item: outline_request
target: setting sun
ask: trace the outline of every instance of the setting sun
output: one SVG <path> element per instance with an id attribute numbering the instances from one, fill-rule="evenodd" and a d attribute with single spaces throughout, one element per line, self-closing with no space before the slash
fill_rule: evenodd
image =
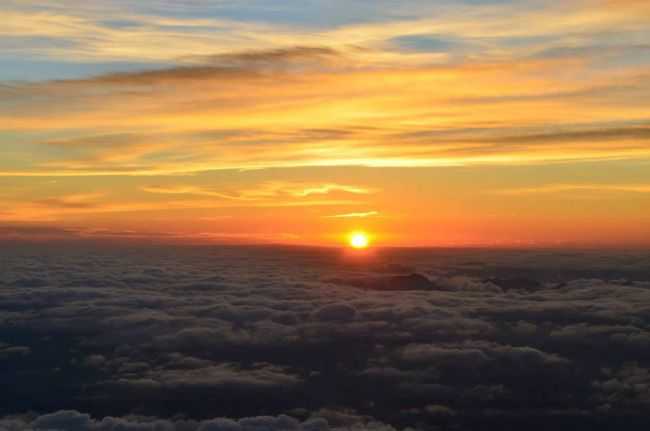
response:
<path id="1" fill-rule="evenodd" d="M 363 249 L 369 247 L 369 238 L 367 234 L 363 232 L 353 232 L 349 237 L 349 244 L 352 248 L 359 249 Z"/>

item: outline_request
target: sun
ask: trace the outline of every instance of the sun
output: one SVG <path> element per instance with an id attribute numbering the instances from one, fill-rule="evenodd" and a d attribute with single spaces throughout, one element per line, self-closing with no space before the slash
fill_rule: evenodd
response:
<path id="1" fill-rule="evenodd" d="M 364 249 L 368 247 L 370 242 L 368 235 L 364 232 L 357 231 L 350 234 L 349 237 L 349 244 L 352 248 L 359 249 Z"/>

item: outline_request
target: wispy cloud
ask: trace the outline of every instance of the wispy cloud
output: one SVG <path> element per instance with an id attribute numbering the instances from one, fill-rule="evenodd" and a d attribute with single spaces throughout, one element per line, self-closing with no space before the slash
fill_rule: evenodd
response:
<path id="1" fill-rule="evenodd" d="M 261 232 L 247 232 L 243 231 L 237 232 L 203 231 L 199 232 L 177 231 L 168 231 L 98 228 L 90 228 L 79 226 L 62 227 L 50 224 L 40 223 L 1 223 L 0 228 L 0 240 L 35 240 L 39 241 L 54 240 L 86 239 L 97 240 L 104 239 L 126 241 L 138 241 L 142 240 L 168 242 L 193 243 L 258 243 L 295 242 L 301 239 L 300 235 L 286 232 L 269 233 Z"/>
<path id="2" fill-rule="evenodd" d="M 193 16 L 179 17 L 161 7 L 152 13 L 143 13 L 141 7 L 109 3 L 83 5 L 75 1 L 64 1 L 45 6 L 42 2 L 29 0 L 20 2 L 8 2 L 3 11 L 4 24 L 0 32 L 5 38 L 22 38 L 21 52 L 58 59 L 89 61 L 125 60 L 170 61 L 187 57 L 188 52 L 198 56 L 230 52 L 234 50 L 283 49 L 300 41 L 306 45 L 343 49 L 350 47 L 383 47 L 387 41 L 401 36 L 443 34 L 458 40 L 468 39 L 481 42 L 482 49 L 495 56 L 515 51 L 512 46 L 494 44 L 501 38 L 561 37 L 576 42 L 570 35 L 593 34 L 613 28 L 628 30 L 641 29 L 647 22 L 648 7 L 643 1 L 573 0 L 560 3 L 543 3 L 543 8 L 527 2 L 466 5 L 445 8 L 437 3 L 419 2 L 412 11 L 397 20 L 389 3 L 378 4 L 371 10 L 380 19 L 370 20 L 365 16 L 352 17 L 346 25 L 319 26 L 297 25 L 290 26 L 264 19 L 264 14 L 256 14 L 248 20 L 244 13 L 241 20 L 216 18 L 217 14 L 200 17 Z M 402 62 L 424 62 L 438 57 L 427 55 L 409 55 L 388 50 L 367 53 L 365 61 L 380 64 L 400 58 Z M 36 43 L 46 37 L 54 42 L 45 45 Z M 114 25 L 126 21 L 128 25 Z"/>
<path id="3" fill-rule="evenodd" d="M 374 193 L 373 189 L 357 186 L 332 183 L 296 183 L 277 181 L 273 181 L 260 184 L 253 188 L 247 188 L 231 192 L 220 192 L 200 186 L 175 185 L 165 186 L 145 186 L 141 190 L 151 193 L 177 195 L 188 195 L 207 196 L 229 200 L 242 201 L 257 201 L 284 197 L 297 198 L 303 198 L 315 195 L 326 195 L 335 192 L 362 195 Z"/>
<path id="4" fill-rule="evenodd" d="M 650 193 L 650 184 L 547 184 L 539 186 L 507 189 L 494 191 L 494 193 L 505 195 L 518 195 L 541 194 L 571 193 L 580 192 L 625 193 Z"/>
<path id="5" fill-rule="evenodd" d="M 365 218 L 369 217 L 378 216 L 380 213 L 377 211 L 369 211 L 365 212 L 357 212 L 340 214 L 325 216 L 325 218 Z"/>
<path id="6" fill-rule="evenodd" d="M 148 212 L 153 213 L 163 213 L 172 211 L 187 210 L 193 211 L 226 208 L 285 208 L 362 205 L 363 201 L 339 197 L 324 197 L 319 199 L 309 198 L 294 198 L 285 195 L 274 197 L 270 196 L 240 199 L 235 197 L 199 193 L 200 198 L 192 197 L 196 194 L 189 193 L 185 196 L 180 196 L 175 199 L 161 199 L 153 201 L 144 201 L 129 197 L 122 199 L 112 196 L 107 196 L 103 199 L 98 199 L 90 196 L 74 195 L 36 199 L 29 198 L 5 200 L 0 204 L 0 221 L 11 222 L 30 222 L 61 221 L 68 217 L 77 217 L 87 215 Z M 175 191 L 171 195 L 184 194 Z M 162 194 L 170 194 L 168 189 Z"/>
<path id="7" fill-rule="evenodd" d="M 274 72 L 267 75 L 239 75 L 222 78 L 182 72 L 165 75 L 170 82 L 162 83 L 146 74 L 122 76 L 118 83 L 103 81 L 43 84 L 47 87 L 19 89 L 11 109 L 0 107 L 0 118 L 6 130 L 39 136 L 50 134 L 64 137 L 43 140 L 33 139 L 28 144 L 44 149 L 18 164 L 0 162 L 1 176 L 132 175 L 182 174 L 221 169 L 249 169 L 306 166 L 449 166 L 487 164 L 522 164 L 567 161 L 626 159 L 650 157 L 647 110 L 648 83 L 637 71 L 601 79 L 601 86 L 562 78 L 570 66 L 578 73 L 584 70 L 580 65 L 569 66 L 564 60 L 531 60 L 526 62 L 366 71 L 352 71 L 330 74 L 306 72 L 296 77 Z M 24 145 L 0 136 L 6 149 L 17 151 Z M 591 113 L 589 124 L 575 124 L 585 110 Z M 590 92 L 606 85 L 619 86 L 614 92 Z M 57 100 L 65 100 L 54 113 L 49 107 Z M 628 79 L 626 88 L 615 83 Z M 538 98 L 552 87 L 554 93 Z M 40 91 L 57 95 L 39 97 Z M 110 128 L 112 134 L 99 133 Z M 547 124 L 556 125 L 549 132 Z"/>
<path id="8" fill-rule="evenodd" d="M 603 194 L 625 193 L 629 202 L 646 200 L 648 177 L 638 167 L 650 160 L 650 62 L 648 55 L 649 2 L 641 0 L 573 0 L 562 2 L 406 2 L 396 16 L 392 2 L 328 2 L 328 8 L 338 12 L 326 19 L 308 19 L 324 2 L 284 3 L 280 15 L 255 2 L 242 7 L 231 2 L 184 2 L 181 9 L 172 1 L 147 2 L 6 0 L 2 5 L 0 62 L 15 71 L 36 70 L 40 80 L 24 81 L 0 81 L 0 180 L 5 188 L 0 205 L 0 220 L 7 222 L 55 222 L 106 220 L 119 227 L 142 224 L 143 214 L 167 215 L 166 230 L 182 215 L 195 231 L 210 230 L 208 223 L 226 207 L 234 220 L 219 218 L 220 223 L 264 224 L 269 231 L 282 231 L 274 222 L 296 223 L 296 232 L 321 231 L 327 220 L 378 217 L 378 212 L 355 209 L 376 208 L 418 223 L 418 231 L 428 229 L 434 216 L 445 228 L 476 229 L 476 237 L 526 237 L 508 222 L 504 212 L 518 201 L 507 196 L 535 194 L 599 197 Z M 475 207 L 494 215 L 496 221 L 469 222 Z M 619 179 L 602 170 L 616 165 L 624 174 Z M 59 185 L 45 187 L 43 179 L 59 181 Z M 429 234 L 431 238 L 443 236 L 442 228 Z M 533 175 L 542 186 L 530 186 Z M 384 216 L 376 224 L 392 224 Z"/>
<path id="9" fill-rule="evenodd" d="M 142 187 L 142 190 L 149 193 L 168 195 L 189 195 L 206 196 L 230 200 L 251 200 L 243 196 L 232 195 L 209 190 L 203 187 L 193 186 L 176 185 L 166 186 L 159 186 L 154 185 L 150 186 L 146 186 Z"/>
<path id="10" fill-rule="evenodd" d="M 154 175 L 183 174 L 222 169 L 249 169 L 318 166 L 352 166 L 395 167 L 501 165 L 650 158 L 647 111 L 650 91 L 644 36 L 650 20 L 644 1 L 585 0 L 541 5 L 525 2 L 444 6 L 419 2 L 398 18 L 384 3 L 377 5 L 375 20 L 357 17 L 335 26 L 284 25 L 258 16 L 239 19 L 216 18 L 217 14 L 177 16 L 165 1 L 154 8 L 120 7 L 110 2 L 83 5 L 71 0 L 48 6 L 29 0 L 6 3 L 0 35 L 13 42 L 21 57 L 70 62 L 138 62 L 152 67 L 126 73 L 106 73 L 78 79 L 12 84 L 0 88 L 6 101 L 0 104 L 0 121 L 5 131 L 39 136 L 28 140 L 35 156 L 16 163 L 0 163 L 0 176 Z M 414 52 L 394 41 L 418 39 L 424 46 Z M 0 144 L 12 151 L 25 144 L 0 136 Z M 471 129 L 476 131 L 456 138 L 444 135 Z M 475 130 L 489 128 L 489 136 Z"/>

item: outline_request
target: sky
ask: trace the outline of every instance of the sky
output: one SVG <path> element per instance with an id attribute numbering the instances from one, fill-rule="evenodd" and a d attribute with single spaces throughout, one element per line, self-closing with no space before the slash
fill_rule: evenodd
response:
<path id="1" fill-rule="evenodd" d="M 119 240 L 201 242 L 264 242 L 323 245 L 340 244 L 350 230 L 365 229 L 377 245 L 420 246 L 649 246 L 650 235 L 650 3 L 644 0 L 507 1 L 503 0 L 429 1 L 325 1 L 199 0 L 132 2 L 124 0 L 59 1 L 3 0 L 0 11 L 0 236 L 11 239 L 99 238 Z"/>

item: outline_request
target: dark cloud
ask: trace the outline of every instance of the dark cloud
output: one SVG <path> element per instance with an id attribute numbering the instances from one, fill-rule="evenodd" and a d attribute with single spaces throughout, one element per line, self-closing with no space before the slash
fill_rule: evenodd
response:
<path id="1" fill-rule="evenodd" d="M 361 430 L 529 428 L 608 429 L 624 419 L 632 430 L 650 422 L 645 414 L 647 375 L 650 364 L 650 281 L 647 253 L 579 253 L 464 250 L 387 250 L 379 252 L 372 263 L 344 261 L 335 250 L 261 247 L 134 247 L 79 242 L 62 247 L 55 245 L 6 244 L 2 250 L 3 275 L 0 279 L 0 375 L 3 386 L 0 429 L 166 430 L 231 429 Z M 356 283 L 379 283 L 382 289 L 358 288 Z M 401 288 L 412 279 L 428 288 Z"/>
<path id="2" fill-rule="evenodd" d="M 182 63 L 193 63 L 189 65 L 182 65 L 170 68 L 135 72 L 116 73 L 98 76 L 89 80 L 69 81 L 61 81 L 72 84 L 76 83 L 129 84 L 139 85 L 146 84 L 158 84 L 207 79 L 252 77 L 264 72 L 284 72 L 296 69 L 303 71 L 307 68 L 321 68 L 331 66 L 341 58 L 341 53 L 331 48 L 321 47 L 296 46 L 291 48 L 242 52 L 207 56 L 191 56 L 180 59 Z"/>
<path id="3" fill-rule="evenodd" d="M 29 347 L 23 346 L 14 346 L 3 343 L 0 343 L 0 359 L 7 357 L 11 355 L 25 356 L 30 354 L 31 350 Z"/>
<path id="4" fill-rule="evenodd" d="M 228 388 L 240 390 L 255 389 L 287 388 L 300 383 L 300 379 L 279 367 L 268 364 L 258 364 L 254 367 L 243 369 L 235 364 L 224 364 L 204 366 L 205 362 L 195 361 L 194 363 L 185 361 L 185 365 L 190 364 L 190 367 L 155 369 L 139 374 L 136 379 L 126 378 L 119 379 L 117 383 L 121 385 L 145 386 L 155 388 L 180 388 L 195 387 Z"/>
<path id="5" fill-rule="evenodd" d="M 525 130 L 504 127 L 488 130 L 475 129 L 457 130 L 451 131 L 443 130 L 421 131 L 413 133 L 401 134 L 395 137 L 403 141 L 444 144 L 454 144 L 471 143 L 483 145 L 467 151 L 481 152 L 503 150 L 505 146 L 522 145 L 546 145 L 564 143 L 571 143 L 592 144 L 598 142 L 604 142 L 628 140 L 645 141 L 650 140 L 650 127 L 645 123 L 640 124 L 632 124 L 610 125 L 604 124 L 588 126 L 559 127 L 551 131 Z M 460 151 L 454 148 L 455 152 Z"/>
<path id="6" fill-rule="evenodd" d="M 550 133 L 535 134 L 516 136 L 504 136 L 498 138 L 498 142 L 508 143 L 511 142 L 523 142 L 537 144 L 552 143 L 561 141 L 580 142 L 607 141 L 629 139 L 645 140 L 650 139 L 650 127 L 633 127 L 617 128 L 603 127 L 592 130 L 566 131 L 561 131 Z"/>
<path id="7" fill-rule="evenodd" d="M 342 278 L 336 278 L 328 280 L 333 283 L 354 286 L 359 288 L 372 290 L 395 291 L 422 290 L 433 290 L 441 288 L 432 282 L 426 277 L 417 273 L 412 273 L 407 275 L 398 275 L 378 277 L 366 277 Z"/>
<path id="8" fill-rule="evenodd" d="M 326 419 L 322 417 L 320 412 L 316 412 L 314 417 L 301 421 L 287 415 L 249 417 L 238 419 L 218 418 L 201 421 L 183 420 L 166 420 L 147 417 L 130 416 L 126 417 L 105 417 L 100 420 L 93 419 L 90 415 L 72 410 L 63 410 L 33 418 L 28 417 L 0 418 L 0 429 L 4 431 L 152 431 L 396 431 L 393 427 L 377 422 L 364 422 L 364 418 L 349 415 L 349 420 L 344 427 L 331 426 Z"/>
<path id="9" fill-rule="evenodd" d="M 355 317 L 356 313 L 356 309 L 350 305 L 344 304 L 330 304 L 317 309 L 314 313 L 314 318 L 325 321 L 342 321 L 351 320 Z"/>
<path id="10" fill-rule="evenodd" d="M 535 58 L 574 58 L 585 57 L 597 60 L 605 57 L 640 56 L 647 55 L 650 51 L 650 44 L 626 45 L 611 45 L 597 45 L 575 46 L 561 46 L 548 48 L 534 55 Z"/>
<path id="11" fill-rule="evenodd" d="M 77 234 L 79 230 L 56 226 L 50 226 L 43 224 L 0 224 L 0 242 L 14 239 L 14 240 L 18 239 L 22 240 L 31 238 L 50 239 L 63 239 L 68 238 Z"/>
<path id="12" fill-rule="evenodd" d="M 186 59 L 202 63 L 207 63 L 225 67 L 229 67 L 244 68 L 272 66 L 278 64 L 284 64 L 317 60 L 324 61 L 330 58 L 338 57 L 341 55 L 337 50 L 327 47 L 294 46 L 296 47 L 278 49 L 254 51 L 214 55 L 210 56 L 197 56 L 189 57 Z"/>

